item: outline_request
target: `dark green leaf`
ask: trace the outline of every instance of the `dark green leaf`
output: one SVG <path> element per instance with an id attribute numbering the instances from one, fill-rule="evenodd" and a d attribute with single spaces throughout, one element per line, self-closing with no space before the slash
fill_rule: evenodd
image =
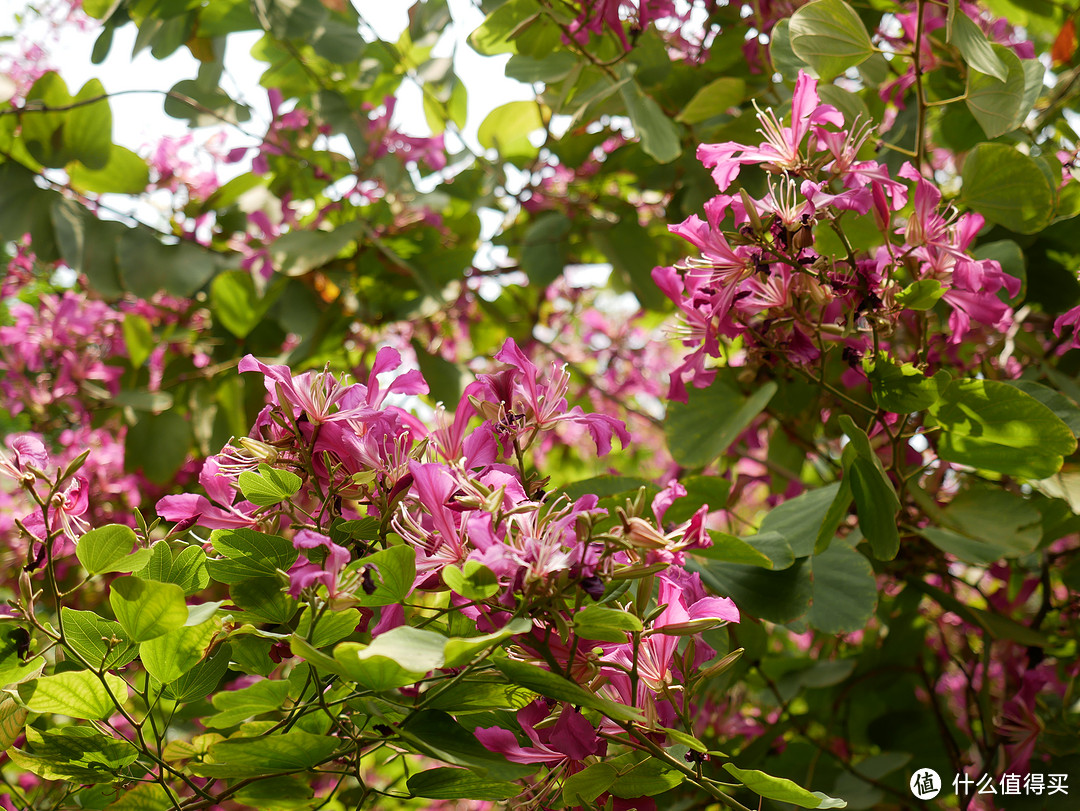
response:
<path id="1" fill-rule="evenodd" d="M 691 468 L 706 467 L 725 451 L 767 405 L 777 390 L 777 383 L 770 381 L 745 398 L 735 390 L 718 382 L 705 389 L 694 389 L 689 392 L 687 403 L 671 403 L 665 423 L 665 432 L 672 455 L 679 464 Z"/>
<path id="2" fill-rule="evenodd" d="M 465 799 L 495 801 L 517 796 L 521 791 L 521 787 L 514 783 L 489 780 L 479 776 L 466 769 L 445 767 L 426 770 L 413 775 L 407 782 L 407 787 L 412 795 L 429 799 Z"/>
<path id="3" fill-rule="evenodd" d="M 812 583 L 807 558 L 800 558 L 787 568 L 779 571 L 772 571 L 757 567 L 722 563 L 693 564 L 691 568 L 700 573 L 703 580 L 712 590 L 721 595 L 730 597 L 742 612 L 756 618 L 780 624 L 789 623 L 806 614 L 812 597 Z"/>
<path id="4" fill-rule="evenodd" d="M 812 575 L 813 579 L 812 602 L 808 618 L 811 625 L 819 631 L 829 634 L 847 633 L 862 629 L 873 614 L 877 603 L 877 583 L 869 562 L 863 555 L 847 546 L 837 543 L 821 554 L 814 556 L 812 560 Z"/>
<path id="5" fill-rule="evenodd" d="M 125 465 L 132 470 L 141 470 L 145 476 L 153 482 L 163 484 L 170 481 L 187 459 L 191 440 L 191 431 L 187 422 L 177 411 L 166 411 L 160 414 L 140 412 L 125 436 Z"/>
<path id="6" fill-rule="evenodd" d="M 638 710 L 601 697 L 592 691 L 585 689 L 561 676 L 531 664 L 504 659 L 495 662 L 496 668 L 511 682 L 553 699 L 570 702 L 575 705 L 596 710 L 616 721 L 631 721 L 640 720 L 642 716 Z"/>

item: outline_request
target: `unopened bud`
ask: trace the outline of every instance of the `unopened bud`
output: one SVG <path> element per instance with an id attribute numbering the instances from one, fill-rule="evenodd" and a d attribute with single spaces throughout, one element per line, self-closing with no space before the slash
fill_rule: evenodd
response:
<path id="1" fill-rule="evenodd" d="M 744 188 L 740 188 L 739 193 L 751 226 L 755 233 L 760 233 L 764 229 L 756 208 L 756 203 Z"/>

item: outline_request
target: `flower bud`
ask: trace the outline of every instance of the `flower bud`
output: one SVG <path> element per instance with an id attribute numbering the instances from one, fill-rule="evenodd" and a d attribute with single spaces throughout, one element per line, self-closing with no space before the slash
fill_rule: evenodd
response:
<path id="1" fill-rule="evenodd" d="M 763 229 L 762 222 L 758 214 L 755 201 L 753 199 L 744 188 L 740 188 L 739 193 L 750 223 L 755 233 L 761 233 Z"/>

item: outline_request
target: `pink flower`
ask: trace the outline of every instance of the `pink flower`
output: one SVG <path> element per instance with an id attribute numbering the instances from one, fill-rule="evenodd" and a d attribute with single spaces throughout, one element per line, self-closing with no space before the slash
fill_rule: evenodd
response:
<path id="1" fill-rule="evenodd" d="M 549 717 L 549 707 L 543 699 L 538 699 L 517 712 L 516 719 L 531 742 L 531 746 L 520 746 L 514 733 L 501 727 L 475 728 L 474 734 L 479 742 L 490 751 L 501 753 L 512 762 L 526 764 L 544 764 L 550 767 L 579 762 L 592 755 L 601 754 L 606 748 L 605 742 L 599 737 L 595 728 L 579 711 L 564 703 L 558 718 L 554 724 L 536 728 Z"/>
<path id="2" fill-rule="evenodd" d="M 320 584 L 325 585 L 331 598 L 336 596 L 339 576 L 344 568 L 351 560 L 351 552 L 332 542 L 329 537 L 309 530 L 299 530 L 294 537 L 293 544 L 297 550 L 308 550 L 325 549 L 324 556 L 320 562 L 313 562 L 305 554 L 301 554 L 289 571 L 290 585 L 289 592 L 292 597 L 298 598 L 304 589 Z"/>
<path id="3" fill-rule="evenodd" d="M 725 191 L 739 174 L 742 165 L 763 163 L 777 172 L 794 172 L 803 168 L 807 158 L 801 152 L 804 139 L 811 126 L 827 123 L 840 127 L 844 124 L 843 114 L 830 105 L 821 105 L 817 92 L 817 82 L 800 69 L 793 96 L 790 126 L 783 126 L 771 108 L 757 114 L 762 127 L 761 133 L 765 140 L 759 147 L 752 147 L 734 142 L 715 144 L 704 144 L 698 147 L 697 157 L 706 167 L 713 169 L 712 175 L 720 191 Z"/>
<path id="4" fill-rule="evenodd" d="M 199 525 L 211 529 L 255 526 L 259 520 L 253 514 L 258 507 L 246 501 L 233 504 L 238 495 L 231 479 L 220 473 L 218 461 L 212 457 L 204 462 L 198 481 L 210 497 L 193 494 L 166 495 L 157 502 L 156 509 L 159 515 L 166 520 L 178 522 L 196 519 Z"/>

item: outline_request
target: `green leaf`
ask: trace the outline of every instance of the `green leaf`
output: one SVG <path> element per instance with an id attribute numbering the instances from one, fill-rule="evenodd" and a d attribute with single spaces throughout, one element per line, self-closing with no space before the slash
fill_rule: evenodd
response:
<path id="1" fill-rule="evenodd" d="M 625 105 L 636 135 L 640 138 L 642 148 L 645 153 L 661 164 L 671 163 L 682 154 L 680 130 L 653 98 L 645 93 L 634 78 L 619 86 L 619 93 Z"/>
<path id="2" fill-rule="evenodd" d="M 94 669 L 99 671 L 119 668 L 133 660 L 138 654 L 138 648 L 129 638 L 119 623 L 107 620 L 90 611 L 80 611 L 63 606 L 60 611 L 66 640 L 75 650 Z"/>
<path id="3" fill-rule="evenodd" d="M 870 544 L 874 557 L 880 560 L 892 560 L 899 550 L 899 536 L 895 516 L 901 507 L 896 492 L 866 434 L 858 428 L 849 416 L 843 414 L 839 420 L 841 428 L 851 441 L 843 456 L 844 469 L 855 503 L 861 531 Z"/>
<path id="4" fill-rule="evenodd" d="M 142 783 L 125 790 L 120 798 L 106 806 L 105 811 L 167 811 L 174 807 L 170 797 L 158 783 Z M 115 790 L 110 790 L 110 795 L 115 796 Z"/>
<path id="5" fill-rule="evenodd" d="M 263 621 L 275 624 L 285 624 L 293 617 L 299 606 L 298 602 L 283 590 L 283 582 L 278 576 L 250 578 L 231 586 L 230 593 L 233 602 L 243 610 Z"/>
<path id="6" fill-rule="evenodd" d="M 665 432 L 673 458 L 682 466 L 690 468 L 701 468 L 710 464 L 728 448 L 766 406 L 779 388 L 775 382 L 770 381 L 745 398 L 735 390 L 718 381 L 706 389 L 694 389 L 689 392 L 687 404 L 671 402 L 665 422 Z"/>
<path id="7" fill-rule="evenodd" d="M 269 249 L 275 266 L 279 273 L 288 276 L 302 276 L 314 269 L 321 267 L 337 257 L 360 236 L 364 233 L 360 223 L 345 223 L 331 231 L 295 229 L 281 236 L 271 244 Z"/>
<path id="8" fill-rule="evenodd" d="M 550 117 L 550 110 L 535 101 L 512 101 L 495 108 L 487 115 L 477 131 L 477 138 L 483 149 L 496 149 L 503 159 L 526 158 L 535 156 L 538 150 L 529 140 L 530 134 L 544 127 L 545 118 Z"/>
<path id="9" fill-rule="evenodd" d="M 150 182 L 148 165 L 138 154 L 122 146 L 112 144 L 105 165 L 99 169 L 90 169 L 80 163 L 71 164 L 68 168 L 69 179 L 72 187 L 82 193 L 110 193 L 136 195 L 145 191 Z"/>
<path id="10" fill-rule="evenodd" d="M 148 320 L 144 317 L 135 313 L 127 313 L 123 319 L 122 330 L 129 361 L 132 367 L 136 369 L 140 368 L 150 355 L 155 345 L 153 330 Z"/>
<path id="11" fill-rule="evenodd" d="M 88 726 L 73 725 L 42 732 L 31 726 L 26 728 L 26 742 L 31 751 L 10 750 L 9 755 L 16 766 L 49 780 L 72 780 L 84 783 L 111 783 L 122 775 L 122 770 L 136 760 L 140 752 L 126 740 L 119 740 L 101 733 Z"/>
<path id="12" fill-rule="evenodd" d="M 511 637 L 531 631 L 533 626 L 531 620 L 524 618 L 516 618 L 497 631 L 474 637 L 452 637 L 447 640 L 444 651 L 445 661 L 443 667 L 450 668 L 462 666 L 469 663 L 479 653 L 500 644 Z"/>
<path id="13" fill-rule="evenodd" d="M 180 587 L 170 583 L 153 583 L 134 576 L 123 576 L 111 582 L 109 600 L 118 621 L 134 642 L 143 642 L 165 634 L 184 625 L 188 618 L 188 608 L 185 603 L 183 591 Z"/>
<path id="14" fill-rule="evenodd" d="M 790 82 L 796 81 L 800 70 L 805 70 L 808 74 L 817 77 L 817 72 L 798 56 L 792 48 L 790 33 L 790 19 L 786 17 L 779 20 L 770 33 L 769 52 L 769 60 L 776 72 L 780 73 L 784 80 Z"/>
<path id="15" fill-rule="evenodd" d="M 309 781 L 301 777 L 281 776 L 257 781 L 246 786 L 236 793 L 236 799 L 248 807 L 270 811 L 311 808 L 310 800 L 314 793 Z"/>
<path id="16" fill-rule="evenodd" d="M 685 779 L 685 775 L 651 756 L 642 756 L 634 752 L 630 752 L 607 761 L 620 773 L 608 790 L 613 796 L 628 799 L 656 795 L 680 785 Z"/>
<path id="17" fill-rule="evenodd" d="M 208 560 L 207 565 L 210 576 L 219 582 L 234 585 L 248 579 L 260 577 L 276 577 L 278 570 L 287 571 L 300 555 L 291 542 L 279 537 L 262 533 L 247 528 L 216 529 L 211 533 L 210 541 L 215 551 L 223 556 L 224 560 L 218 559 Z"/>
<path id="18" fill-rule="evenodd" d="M 208 646 L 217 632 L 219 623 L 208 621 L 199 625 L 181 627 L 149 641 L 141 643 L 139 647 L 139 656 L 148 673 L 163 684 L 170 684 L 193 668 L 203 657 Z"/>
<path id="19" fill-rule="evenodd" d="M 515 783 L 490 780 L 479 776 L 467 769 L 444 767 L 424 770 L 413 775 L 407 781 L 407 788 L 413 796 L 431 799 L 462 799 L 496 801 L 516 796 L 521 793 L 521 787 Z"/>
<path id="20" fill-rule="evenodd" d="M 1052 220 L 1055 208 L 1055 187 L 1040 169 L 1038 162 L 1005 143 L 980 143 L 965 158 L 962 169 L 962 185 L 959 200 L 991 221 L 1018 233 L 1033 234 L 1045 228 Z"/>
<path id="21" fill-rule="evenodd" d="M 574 631 L 584 639 L 621 643 L 627 642 L 627 632 L 640 632 L 643 628 L 641 621 L 638 617 L 626 611 L 606 607 L 599 605 L 589 605 L 574 614 L 573 619 Z"/>
<path id="22" fill-rule="evenodd" d="M 176 411 L 169 410 L 159 414 L 139 412 L 135 424 L 130 426 L 125 437 L 125 466 L 127 470 L 140 471 L 152 482 L 162 484 L 168 483 L 187 459 L 191 443 L 191 432 L 187 421 Z"/>
<path id="23" fill-rule="evenodd" d="M 369 567 L 376 589 L 370 594 L 356 594 L 360 606 L 371 607 L 391 605 L 402 602 L 411 590 L 416 577 L 415 560 L 415 550 L 409 546 L 402 545 L 391 547 L 356 561 L 349 565 L 347 572 Z"/>
<path id="24" fill-rule="evenodd" d="M 230 645 L 226 643 L 217 649 L 215 653 L 199 662 L 178 678 L 165 686 L 164 694 L 180 702 L 185 702 L 203 699 L 217 689 L 230 664 Z"/>
<path id="25" fill-rule="evenodd" d="M 593 692 L 585 689 L 561 676 L 531 664 L 505 659 L 494 662 L 497 669 L 511 682 L 556 700 L 569 702 L 575 705 L 595 710 L 616 721 L 635 721 L 643 719 L 641 713 L 634 708 L 605 699 Z"/>
<path id="26" fill-rule="evenodd" d="M 164 244 L 143 229 L 129 229 L 120 239 L 117 246 L 117 259 L 121 281 L 125 289 L 142 298 L 149 298 L 161 291 L 185 298 L 191 297 L 204 286 L 219 268 L 221 259 L 202 247 L 188 241 L 182 241 L 176 244 Z"/>
<path id="27" fill-rule="evenodd" d="M 273 506 L 292 497 L 300 488 L 302 481 L 300 477 L 290 471 L 273 468 L 265 464 L 259 464 L 257 473 L 252 471 L 245 471 L 240 474 L 238 483 L 245 499 L 258 506 Z"/>
<path id="28" fill-rule="evenodd" d="M 767 569 L 774 569 L 774 563 L 772 559 L 758 548 L 744 540 L 732 535 L 716 531 L 710 531 L 712 545 L 704 549 L 695 549 L 692 554 L 710 560 L 761 567 Z"/>
<path id="29" fill-rule="evenodd" d="M 1043 384 L 1028 380 L 1005 380 L 1004 383 L 1011 385 L 1030 395 L 1049 408 L 1068 426 L 1075 436 L 1080 437 L 1080 409 L 1074 401 L 1064 394 Z"/>
<path id="30" fill-rule="evenodd" d="M 579 63 L 576 55 L 568 51 L 556 51 L 542 58 L 537 58 L 521 54 L 514 54 L 506 64 L 505 75 L 509 78 L 528 84 L 539 82 L 550 83 L 556 82 L 566 78 Z"/>
<path id="31" fill-rule="evenodd" d="M 620 774 L 614 767 L 602 761 L 587 767 L 578 772 L 571 774 L 563 783 L 563 800 L 567 805 L 588 806 L 598 797 L 606 792 L 616 780 Z"/>
<path id="32" fill-rule="evenodd" d="M 932 309 L 947 291 L 939 281 L 931 279 L 923 279 L 915 282 L 896 294 L 896 302 L 907 309 L 922 311 Z"/>
<path id="33" fill-rule="evenodd" d="M 76 546 L 76 556 L 87 571 L 93 575 L 112 572 L 130 572 L 143 567 L 150 556 L 149 550 L 139 550 L 132 555 L 132 548 L 136 542 L 135 533 L 130 527 L 118 524 L 112 524 L 90 530 L 79 539 Z"/>
<path id="34" fill-rule="evenodd" d="M 34 712 L 63 714 L 74 718 L 100 720 L 109 717 L 119 711 L 109 692 L 122 704 L 128 699 L 127 683 L 121 678 L 110 673 L 104 675 L 105 684 L 94 674 L 89 671 L 67 671 L 51 676 L 43 677 L 19 686 L 20 695 L 28 708 Z"/>
<path id="35" fill-rule="evenodd" d="M 18 704 L 13 696 L 7 694 L 0 697 L 0 751 L 5 751 L 12 747 L 16 740 L 23 735 L 25 724 L 29 711 Z"/>
<path id="36" fill-rule="evenodd" d="M 399 626 L 381 634 L 369 645 L 347 642 L 339 644 L 334 650 L 334 658 L 344 669 L 348 677 L 369 690 L 383 691 L 416 683 L 429 672 L 442 667 L 445 661 L 446 637 L 434 632 L 406 626 Z"/>
<path id="37" fill-rule="evenodd" d="M 566 238 L 571 228 L 571 220 L 560 212 L 546 212 L 527 228 L 521 252 L 521 266 L 529 278 L 531 284 L 543 287 L 549 285 L 562 275 L 567 259 Z"/>
<path id="38" fill-rule="evenodd" d="M 269 712 L 279 711 L 288 696 L 290 685 L 288 681 L 263 680 L 239 690 L 220 692 L 211 697 L 213 705 L 219 712 L 204 719 L 203 724 L 209 728 L 225 728 L 233 726 L 249 718 Z"/>
<path id="39" fill-rule="evenodd" d="M 813 579 L 812 600 L 808 621 L 815 629 L 828 634 L 848 633 L 864 628 L 876 608 L 878 586 L 869 562 L 862 554 L 847 546 L 834 543 L 827 551 L 812 558 L 812 575 Z"/>
<path id="40" fill-rule="evenodd" d="M 198 545 L 191 545 L 182 549 L 174 559 L 169 544 L 164 541 L 158 541 L 150 549 L 150 558 L 145 567 L 134 573 L 143 579 L 176 584 L 183 588 L 186 598 L 206 588 L 210 580 L 207 565 L 206 555 Z"/>
<path id="41" fill-rule="evenodd" d="M 456 593 L 469 600 L 480 601 L 491 597 L 498 593 L 501 587 L 492 571 L 477 560 L 467 560 L 464 565 L 464 570 L 453 565 L 447 565 L 442 570 L 443 581 Z"/>
<path id="42" fill-rule="evenodd" d="M 864 24 L 856 12 L 844 0 L 815 0 L 796 11 L 790 18 L 789 29 L 792 50 L 798 57 L 813 67 L 824 81 L 828 81 L 849 68 L 859 65 L 873 54 L 874 49 Z"/>
<path id="43" fill-rule="evenodd" d="M 812 583 L 807 558 L 800 558 L 787 568 L 777 571 L 772 571 L 754 566 L 708 563 L 701 565 L 694 563 L 689 568 L 699 572 L 704 582 L 716 593 L 731 598 L 742 612 L 756 618 L 780 624 L 790 623 L 807 613 L 812 596 Z"/>
<path id="44" fill-rule="evenodd" d="M 942 371 L 929 379 L 912 364 L 897 364 L 887 355 L 882 353 L 875 359 L 869 357 L 863 362 L 871 384 L 874 401 L 882 409 L 900 414 L 906 414 L 925 410 L 938 401 L 942 392 L 952 379 L 947 372 Z"/>
<path id="45" fill-rule="evenodd" d="M 767 799 L 793 804 L 802 808 L 819 809 L 844 808 L 848 805 L 844 800 L 831 798 L 820 792 L 811 792 L 784 778 L 773 777 L 761 771 L 740 769 L 728 762 L 723 768 L 741 782 L 750 790 Z"/>
<path id="46" fill-rule="evenodd" d="M 207 760 L 202 763 L 192 763 L 187 767 L 198 776 L 245 778 L 284 772 L 305 771 L 326 760 L 330 759 L 340 743 L 336 738 L 296 730 L 283 733 L 264 736 L 234 738 L 210 744 Z"/>
<path id="47" fill-rule="evenodd" d="M 627 208 L 617 213 L 618 221 L 613 227 L 594 230 L 590 236 L 594 244 L 608 259 L 621 280 L 627 285 L 644 308 L 649 310 L 662 311 L 667 305 L 666 299 L 652 280 L 651 271 L 661 261 L 656 239 L 633 218 L 633 208 Z"/>
<path id="48" fill-rule="evenodd" d="M 1001 82 L 1006 82 L 1009 70 L 994 49 L 979 26 L 965 14 L 953 15 L 951 31 L 949 42 L 957 47 L 968 66 Z"/>
<path id="49" fill-rule="evenodd" d="M 759 530 L 759 534 L 776 533 L 787 540 L 795 557 L 804 557 L 812 554 L 819 531 L 840 488 L 840 483 L 836 483 L 808 491 L 779 505 L 768 512 L 762 521 Z"/>
<path id="50" fill-rule="evenodd" d="M 483 23 L 471 33 L 468 40 L 471 47 L 479 53 L 487 56 L 505 53 L 517 53 L 517 48 L 514 42 L 516 35 L 539 17 L 541 12 L 535 0 L 509 0 L 487 16 Z"/>
<path id="51" fill-rule="evenodd" d="M 48 211 L 60 255 L 73 270 L 86 275 L 91 288 L 104 297 L 113 299 L 122 295 L 115 256 L 117 239 L 129 229 L 118 222 L 100 220 L 75 201 L 44 193 L 44 197 L 38 199 L 45 203 L 52 197 Z M 27 209 L 20 218 L 33 234 L 35 245 L 46 246 L 46 238 L 41 229 L 41 224 L 34 223 L 35 205 L 26 205 L 36 197 L 32 193 L 28 195 L 11 182 L 4 169 L 0 167 L 0 183 L 7 184 L 4 192 L 18 196 L 23 207 Z M 5 231 L 4 216 L 0 213 L 0 233 Z M 22 233 L 16 223 L 13 233 Z M 0 197 L 0 212 L 3 206 L 3 197 Z"/>
<path id="52" fill-rule="evenodd" d="M 477 741 L 471 730 L 464 727 L 445 712 L 433 710 L 421 710 L 410 714 L 397 731 L 418 752 L 446 763 L 466 767 L 494 780 L 513 780 L 536 771 L 535 765 L 526 765 L 508 762 L 502 755 L 488 750 Z"/>
<path id="53" fill-rule="evenodd" d="M 940 401 L 930 409 L 934 423 L 942 428 L 938 446 L 938 454 L 946 460 L 1004 474 L 1034 479 L 1048 478 L 1061 469 L 1063 457 L 1074 453 L 1078 444 L 1070 428 L 1049 408 L 1030 395 L 1006 383 L 988 380 L 956 380 L 946 389 Z"/>
<path id="54" fill-rule="evenodd" d="M 1019 58 L 1007 47 L 995 44 L 992 49 L 1007 68 L 1007 76 L 1002 80 L 975 70 L 968 70 L 966 96 L 966 105 L 989 139 L 995 138 L 1014 129 L 1020 116 L 1025 93 L 1025 72 Z"/>
<path id="55" fill-rule="evenodd" d="M 892 560 L 899 550 L 899 536 L 896 521 L 896 515 L 900 505 L 891 483 L 884 480 L 875 466 L 863 458 L 854 458 L 846 471 L 856 506 L 860 530 L 869 542 L 875 558 L 882 560 Z"/>
<path id="56" fill-rule="evenodd" d="M 853 499 L 849 480 L 843 478 L 840 483 L 840 487 L 828 509 L 815 538 L 814 554 L 820 554 L 828 548 L 837 532 L 847 515 Z"/>
<path id="57" fill-rule="evenodd" d="M 210 300 L 213 316 L 235 336 L 242 340 L 258 326 L 283 289 L 282 285 L 272 285 L 264 295 L 260 296 L 250 273 L 242 269 L 219 274 L 213 280 L 210 287 Z"/>
<path id="58" fill-rule="evenodd" d="M 209 87 L 197 80 L 186 79 L 178 82 L 171 88 L 163 106 L 164 112 L 170 117 L 186 121 L 191 127 L 218 126 L 224 123 L 239 124 L 251 119 L 251 110 L 247 105 L 233 99 L 218 86 Z"/>
<path id="59" fill-rule="evenodd" d="M 677 117 L 677 121 L 689 124 L 695 124 L 725 113 L 742 102 L 746 93 L 746 82 L 739 78 L 722 77 L 711 82 L 697 91 Z"/>
<path id="60" fill-rule="evenodd" d="M 316 624 L 314 634 L 311 633 L 312 607 L 306 607 L 296 626 L 296 633 L 305 638 L 316 648 L 321 648 L 338 642 L 355 632 L 361 621 L 361 614 L 356 608 L 351 608 L 323 613 Z"/>

